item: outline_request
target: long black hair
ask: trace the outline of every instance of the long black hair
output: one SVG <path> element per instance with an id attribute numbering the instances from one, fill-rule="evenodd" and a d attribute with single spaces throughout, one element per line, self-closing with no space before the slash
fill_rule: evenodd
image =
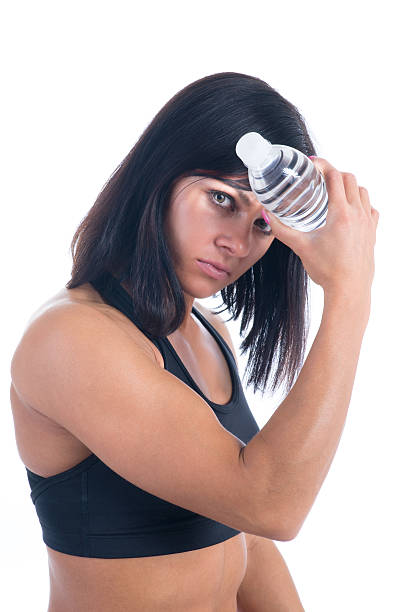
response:
<path id="1" fill-rule="evenodd" d="M 188 85 L 171 98 L 155 116 L 133 147 L 106 182 L 93 205 L 78 227 L 71 242 L 73 262 L 71 278 L 65 287 L 73 288 L 109 273 L 116 276 L 129 286 L 136 318 L 144 330 L 157 337 L 167 336 L 179 327 L 186 314 L 183 291 L 175 272 L 164 233 L 163 224 L 173 183 L 180 177 L 207 174 L 215 178 L 238 177 L 240 189 L 250 190 L 246 168 L 235 152 L 236 141 L 248 131 L 258 132 L 271 142 L 292 146 L 309 156 L 316 153 L 302 116 L 296 107 L 263 80 L 249 75 L 232 72 L 223 72 L 204 77 Z M 299 257 L 287 246 L 275 238 L 264 256 L 234 282 L 220 291 L 222 302 L 218 309 L 228 310 L 234 321 L 241 315 L 240 336 L 250 327 L 240 346 L 241 354 L 249 352 L 245 373 L 249 372 L 247 386 L 253 385 L 254 391 L 273 392 L 284 381 L 286 393 L 290 390 L 302 367 L 309 328 L 309 278 Z"/>

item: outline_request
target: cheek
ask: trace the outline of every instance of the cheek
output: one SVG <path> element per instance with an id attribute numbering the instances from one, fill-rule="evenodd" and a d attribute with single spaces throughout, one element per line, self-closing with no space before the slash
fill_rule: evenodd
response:
<path id="1" fill-rule="evenodd" d="M 173 257 L 175 258 L 175 262 L 180 265 L 189 260 L 202 256 L 202 246 L 208 237 L 208 224 L 205 223 L 205 216 L 200 220 L 197 215 L 175 214 L 171 218 L 167 224 L 165 230 L 165 236 Z"/>
<path id="2" fill-rule="evenodd" d="M 213 223 L 207 207 L 204 202 L 199 201 L 183 202 L 172 211 L 168 226 L 173 242 L 177 244 L 182 245 L 186 248 L 189 246 L 193 249 L 200 244 L 202 244 L 211 233 Z"/>
<path id="3" fill-rule="evenodd" d="M 255 251 L 249 255 L 247 262 L 247 269 L 248 269 L 264 256 L 270 247 L 274 239 L 275 238 L 271 238 L 273 239 L 267 242 L 267 246 L 262 245 L 259 245 Z"/>

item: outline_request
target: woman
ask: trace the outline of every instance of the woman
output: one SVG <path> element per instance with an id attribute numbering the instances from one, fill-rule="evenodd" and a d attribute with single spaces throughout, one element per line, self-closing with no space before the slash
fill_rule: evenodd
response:
<path id="1" fill-rule="evenodd" d="M 72 239 L 73 268 L 70 282 L 33 315 L 13 356 L 11 396 L 19 452 L 24 463 L 49 557 L 50 583 L 49 612 L 177 611 L 200 612 L 303 610 L 290 574 L 273 541 L 294 539 L 311 507 L 332 461 L 344 423 L 363 335 L 368 320 L 378 214 L 352 174 L 340 172 L 320 157 L 315 162 L 325 175 L 329 197 L 327 225 L 307 234 L 289 228 L 267 214 L 250 189 L 245 167 L 235 153 L 235 144 L 246 131 L 258 131 L 269 140 L 295 147 L 309 156 L 315 152 L 301 115 L 294 106 L 262 80 L 240 73 L 221 73 L 202 78 L 181 90 L 163 107 L 106 184 Z M 252 324 L 241 346 L 248 356 L 249 384 L 263 392 L 285 382 L 287 397 L 260 431 L 245 400 L 230 336 L 221 318 L 195 301 L 218 293 L 234 319 L 242 315 L 241 334 Z M 324 288 L 325 302 L 321 326 L 303 368 L 309 276 Z"/>

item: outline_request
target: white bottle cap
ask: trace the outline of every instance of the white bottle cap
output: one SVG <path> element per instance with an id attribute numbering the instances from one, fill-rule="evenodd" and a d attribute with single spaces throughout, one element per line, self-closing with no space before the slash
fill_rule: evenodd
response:
<path id="1" fill-rule="evenodd" d="M 265 163 L 271 152 L 271 143 L 256 132 L 248 132 L 239 139 L 236 145 L 236 154 L 248 168 L 259 168 L 263 166 L 263 161 Z"/>

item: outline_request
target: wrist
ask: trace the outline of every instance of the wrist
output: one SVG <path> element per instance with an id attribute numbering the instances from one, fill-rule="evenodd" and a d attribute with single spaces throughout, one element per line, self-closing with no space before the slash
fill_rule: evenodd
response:
<path id="1" fill-rule="evenodd" d="M 347 313 L 347 316 L 351 316 L 353 320 L 360 319 L 367 323 L 369 317 L 371 306 L 371 291 L 364 291 L 357 289 L 354 287 L 342 287 L 336 289 L 324 290 L 324 308 L 332 310 L 332 309 Z"/>

